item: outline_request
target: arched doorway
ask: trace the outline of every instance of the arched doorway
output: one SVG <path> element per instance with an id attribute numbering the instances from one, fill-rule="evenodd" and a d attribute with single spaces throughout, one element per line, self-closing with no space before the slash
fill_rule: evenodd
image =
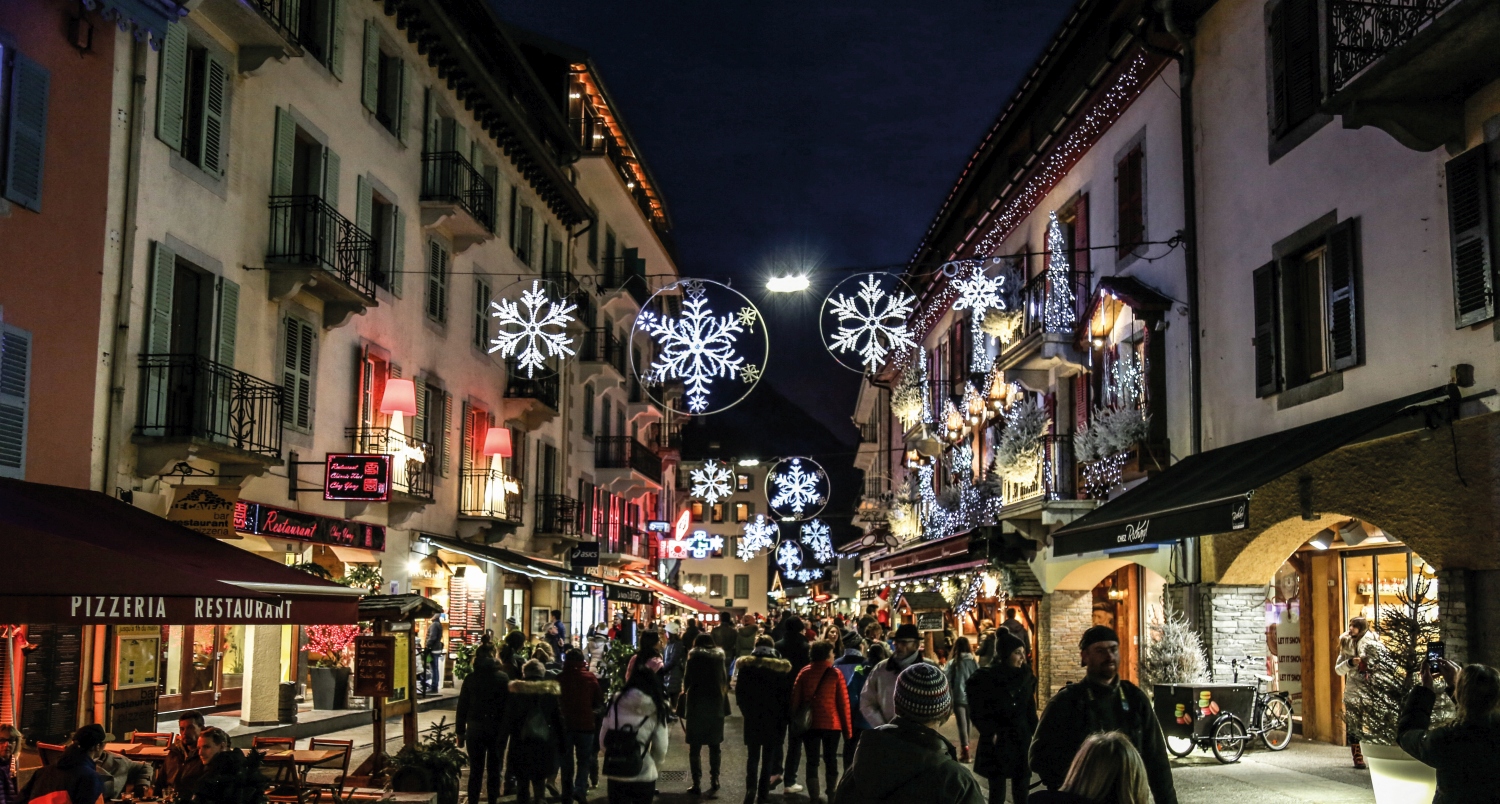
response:
<path id="1" fill-rule="evenodd" d="M 1156 568 L 1124 557 L 1091 561 L 1075 568 L 1057 583 L 1056 589 L 1064 591 L 1087 591 L 1089 595 L 1081 602 L 1087 605 L 1089 625 L 1105 625 L 1114 629 L 1120 638 L 1120 676 L 1135 683 L 1140 683 L 1139 668 L 1144 652 L 1154 639 L 1159 638 L 1164 615 L 1166 579 Z M 1071 657 L 1076 661 L 1076 651 Z"/>

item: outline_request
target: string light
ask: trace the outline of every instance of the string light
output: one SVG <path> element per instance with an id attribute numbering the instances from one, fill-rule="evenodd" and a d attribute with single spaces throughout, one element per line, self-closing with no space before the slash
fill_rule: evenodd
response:
<path id="1" fill-rule="evenodd" d="M 1055 211 L 1049 213 L 1048 243 L 1050 254 L 1048 268 L 1048 284 L 1044 309 L 1044 326 L 1049 333 L 1070 333 L 1076 321 L 1076 301 L 1072 288 L 1072 272 L 1069 264 L 1066 245 L 1061 226 Z"/>

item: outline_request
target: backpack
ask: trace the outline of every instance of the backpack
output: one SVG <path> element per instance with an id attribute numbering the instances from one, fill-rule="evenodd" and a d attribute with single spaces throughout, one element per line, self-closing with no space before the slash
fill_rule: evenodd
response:
<path id="1" fill-rule="evenodd" d="M 645 726 L 650 717 L 649 713 L 634 725 L 620 725 L 618 707 L 620 698 L 616 698 L 614 705 L 616 726 L 604 732 L 602 740 L 603 760 L 600 771 L 605 777 L 624 778 L 632 778 L 641 774 L 644 767 L 644 760 L 648 746 L 638 739 L 638 734 Z"/>
<path id="2" fill-rule="evenodd" d="M 524 744 L 544 744 L 549 742 L 553 739 L 547 718 L 538 706 L 529 712 L 521 725 L 519 733 L 519 741 Z"/>

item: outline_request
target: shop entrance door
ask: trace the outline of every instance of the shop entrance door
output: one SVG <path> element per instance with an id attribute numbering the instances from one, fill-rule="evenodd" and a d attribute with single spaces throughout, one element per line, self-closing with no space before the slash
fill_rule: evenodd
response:
<path id="1" fill-rule="evenodd" d="M 159 712 L 208 708 L 239 703 L 243 689 L 244 655 L 241 649 L 244 626 L 169 626 L 164 648 L 163 665 L 164 671 Z"/>

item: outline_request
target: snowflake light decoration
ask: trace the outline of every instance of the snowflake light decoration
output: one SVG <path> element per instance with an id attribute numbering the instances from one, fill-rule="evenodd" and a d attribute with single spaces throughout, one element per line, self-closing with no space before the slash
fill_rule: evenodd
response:
<path id="1" fill-rule="evenodd" d="M 816 462 L 805 458 L 790 458 L 777 462 L 766 475 L 766 491 L 771 512 L 784 519 L 799 520 L 816 516 L 828 502 L 827 474 Z"/>
<path id="2" fill-rule="evenodd" d="M 751 387 L 757 383 L 764 368 L 751 362 L 741 353 L 742 339 L 755 333 L 756 325 L 761 322 L 760 314 L 743 296 L 725 286 L 703 280 L 684 280 L 678 284 L 684 289 L 681 316 L 666 316 L 649 305 L 637 316 L 635 327 L 653 339 L 658 347 L 657 355 L 640 375 L 647 386 L 659 386 L 668 381 L 679 380 L 683 382 L 688 413 L 709 414 L 712 390 L 716 380 L 736 380 Z M 736 312 L 717 316 L 710 307 L 706 287 L 710 283 L 737 295 L 744 303 Z"/>
<path id="3" fill-rule="evenodd" d="M 802 525 L 801 530 L 801 543 L 812 550 L 814 561 L 819 564 L 826 564 L 832 561 L 835 555 L 832 545 L 829 526 L 820 520 L 815 519 Z"/>
<path id="4" fill-rule="evenodd" d="M 818 568 L 802 568 L 791 574 L 796 580 L 804 584 L 812 580 L 821 579 L 823 576 L 823 570 Z"/>
<path id="5" fill-rule="evenodd" d="M 780 568 L 784 575 L 791 573 L 803 565 L 803 550 L 793 541 L 782 541 L 778 546 L 775 553 L 776 564 Z"/>
<path id="6" fill-rule="evenodd" d="M 825 315 L 837 317 L 838 325 L 831 338 L 825 335 L 825 345 L 833 356 L 846 366 L 853 368 L 841 358 L 839 354 L 854 353 L 859 356 L 862 370 L 869 373 L 879 370 L 890 357 L 903 358 L 917 345 L 905 321 L 915 308 L 916 296 L 905 292 L 898 278 L 889 292 L 882 284 L 882 274 L 868 274 L 861 277 L 852 277 L 840 283 L 840 287 L 852 279 L 858 279 L 858 291 L 851 296 L 840 293 L 837 286 L 825 301 Z"/>
<path id="7" fill-rule="evenodd" d="M 953 285 L 957 296 L 952 306 L 954 310 L 972 309 L 970 323 L 973 334 L 972 340 L 971 372 L 988 372 L 991 368 L 982 329 L 987 313 L 991 310 L 1003 311 L 1007 308 L 1002 293 L 1005 276 L 989 277 L 985 275 L 983 265 L 976 264 L 967 278 L 954 280 Z"/>
<path id="8" fill-rule="evenodd" d="M 708 559 L 712 554 L 723 550 L 724 540 L 723 536 L 711 535 L 703 530 L 696 530 L 685 542 L 685 546 L 688 553 L 694 559 Z"/>
<path id="9" fill-rule="evenodd" d="M 692 497 L 699 499 L 711 506 L 731 494 L 732 473 L 730 467 L 722 461 L 707 461 L 701 468 L 690 470 L 692 486 L 690 493 Z"/>
<path id="10" fill-rule="evenodd" d="M 575 351 L 569 347 L 574 340 L 566 334 L 566 326 L 575 320 L 572 314 L 576 309 L 576 305 L 563 299 L 557 300 L 550 299 L 538 280 L 533 280 L 530 289 L 522 292 L 519 302 L 505 298 L 491 302 L 491 316 L 498 319 L 498 330 L 491 342 L 489 353 L 500 352 L 504 358 L 516 357 L 518 369 L 524 369 L 528 378 L 533 377 L 536 369 L 544 367 L 546 359 L 563 354 L 574 355 Z"/>
<path id="11" fill-rule="evenodd" d="M 748 562 L 755 558 L 761 551 L 772 548 L 775 544 L 779 535 L 779 527 L 772 521 L 768 520 L 764 514 L 757 514 L 754 519 L 747 522 L 744 526 L 744 534 L 736 549 L 737 556 L 743 561 Z"/>

